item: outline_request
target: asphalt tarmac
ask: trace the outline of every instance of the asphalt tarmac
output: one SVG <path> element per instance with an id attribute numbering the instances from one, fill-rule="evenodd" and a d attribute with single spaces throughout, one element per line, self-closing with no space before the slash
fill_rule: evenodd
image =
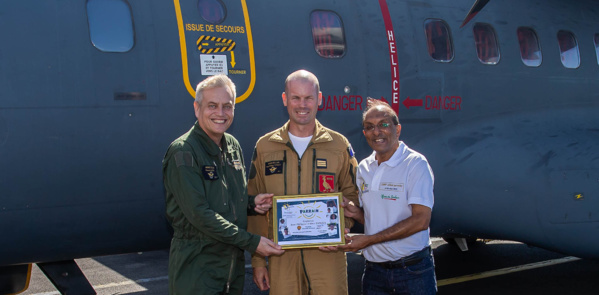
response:
<path id="1" fill-rule="evenodd" d="M 461 252 L 456 246 L 448 244 L 439 239 L 433 239 L 433 245 L 439 294 L 595 294 L 599 294 L 599 261 L 578 259 L 518 243 L 507 241 L 476 242 L 467 252 Z M 151 252 L 81 259 L 76 260 L 98 294 L 150 294 L 163 295 L 168 294 L 168 282 L 167 273 L 168 251 Z M 350 295 L 360 294 L 360 282 L 363 269 L 363 259 L 361 255 L 348 252 L 348 278 Z M 34 266 L 29 288 L 24 294 L 33 295 L 50 295 L 59 294 L 46 277 Z M 246 267 L 246 285 L 244 294 L 268 294 L 268 292 L 260 292 L 253 283 L 251 267 Z"/>

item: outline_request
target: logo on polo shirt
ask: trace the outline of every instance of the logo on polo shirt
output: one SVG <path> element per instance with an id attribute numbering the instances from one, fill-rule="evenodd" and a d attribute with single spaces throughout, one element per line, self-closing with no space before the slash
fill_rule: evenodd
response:
<path id="1" fill-rule="evenodd" d="M 361 185 L 360 189 L 362 193 L 366 193 L 369 192 L 368 186 L 369 185 L 363 182 Z"/>
<path id="2" fill-rule="evenodd" d="M 387 200 L 392 200 L 394 201 L 399 199 L 399 197 L 394 195 L 386 195 L 382 194 L 381 197 L 382 199 Z"/>

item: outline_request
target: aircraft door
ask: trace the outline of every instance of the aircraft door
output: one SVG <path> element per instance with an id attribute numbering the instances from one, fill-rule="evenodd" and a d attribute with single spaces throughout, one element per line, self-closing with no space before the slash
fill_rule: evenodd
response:
<path id="1" fill-rule="evenodd" d="M 197 84 L 208 76 L 220 74 L 228 75 L 236 85 L 237 95 L 236 102 L 238 103 L 246 99 L 253 90 L 255 82 L 254 70 L 255 66 L 254 59 L 254 52 L 251 28 L 247 7 L 245 0 L 231 1 L 224 2 L 219 0 L 173 0 L 177 21 L 181 53 L 182 71 L 182 76 L 184 84 L 191 96 L 195 98 L 195 88 Z"/>

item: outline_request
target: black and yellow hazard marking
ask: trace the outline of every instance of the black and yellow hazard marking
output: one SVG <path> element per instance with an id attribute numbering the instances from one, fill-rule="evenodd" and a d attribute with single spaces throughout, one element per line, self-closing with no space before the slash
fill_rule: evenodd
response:
<path id="1" fill-rule="evenodd" d="M 235 48 L 236 44 L 235 42 L 229 39 L 202 35 L 196 42 L 198 50 L 204 54 L 209 54 L 221 52 L 231 51 Z"/>

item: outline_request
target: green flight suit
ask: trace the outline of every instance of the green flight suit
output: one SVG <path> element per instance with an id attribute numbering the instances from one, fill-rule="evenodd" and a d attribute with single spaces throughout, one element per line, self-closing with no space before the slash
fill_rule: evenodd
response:
<path id="1" fill-rule="evenodd" d="M 255 253 L 261 237 L 247 232 L 248 201 L 244 163 L 241 148 L 237 140 L 229 134 L 225 133 L 222 140 L 222 150 L 208 136 L 196 122 L 193 128 L 171 144 L 163 160 L 163 171 L 166 194 L 166 215 L 174 230 L 169 259 L 169 291 L 170 295 L 193 294 L 242 294 L 245 275 L 244 249 Z"/>

